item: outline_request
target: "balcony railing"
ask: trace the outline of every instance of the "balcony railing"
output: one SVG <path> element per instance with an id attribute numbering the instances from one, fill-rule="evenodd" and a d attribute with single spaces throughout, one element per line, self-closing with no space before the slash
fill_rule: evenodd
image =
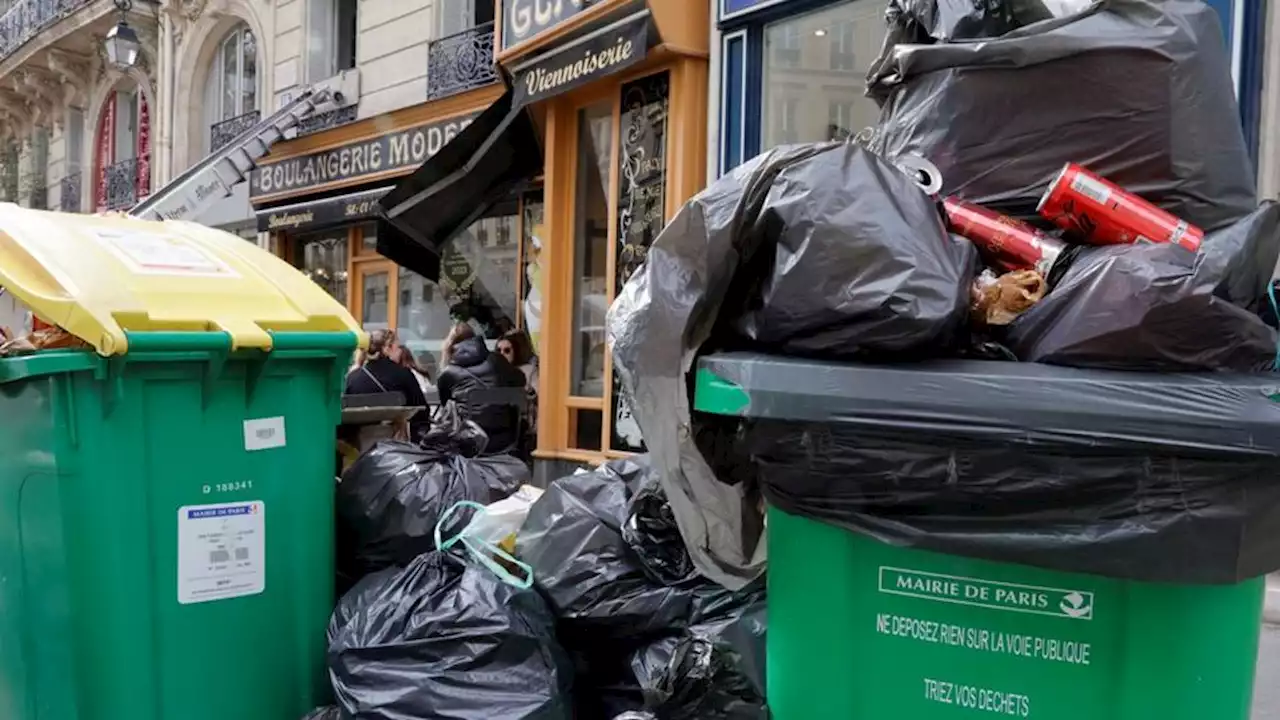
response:
<path id="1" fill-rule="evenodd" d="M 6 58 L 44 30 L 83 7 L 90 4 L 93 0 L 16 0 L 0 18 L 0 59 Z"/>
<path id="2" fill-rule="evenodd" d="M 318 132 L 354 122 L 358 119 L 358 105 L 349 105 L 324 113 L 312 115 L 298 123 L 297 132 L 299 136 Z"/>
<path id="3" fill-rule="evenodd" d="M 105 190 L 105 201 L 100 209 L 105 210 L 121 210 L 130 208 L 138 202 L 139 198 L 138 188 L 139 180 L 139 163 L 137 159 L 130 159 L 107 166 L 102 169 L 103 177 L 99 179 Z"/>
<path id="4" fill-rule="evenodd" d="M 64 212 L 81 212 L 81 202 L 82 174 L 78 172 L 66 176 L 59 182 L 60 192 L 59 209 Z"/>
<path id="5" fill-rule="evenodd" d="M 428 66 L 428 100 L 434 100 L 490 85 L 498 80 L 498 72 L 494 62 L 494 23 L 487 23 L 431 42 L 429 47 Z"/>
<path id="6" fill-rule="evenodd" d="M 260 112 L 255 110 L 250 112 L 212 125 L 210 129 L 211 135 L 211 152 L 216 152 L 230 144 L 234 139 L 257 124 L 260 118 Z"/>

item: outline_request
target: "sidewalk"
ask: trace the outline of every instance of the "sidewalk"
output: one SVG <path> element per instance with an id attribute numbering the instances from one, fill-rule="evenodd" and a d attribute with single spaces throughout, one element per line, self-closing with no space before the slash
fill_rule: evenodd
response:
<path id="1" fill-rule="evenodd" d="M 1273 573 L 1267 577 L 1267 588 L 1264 609 L 1264 621 L 1269 624 L 1280 625 L 1280 573 Z"/>

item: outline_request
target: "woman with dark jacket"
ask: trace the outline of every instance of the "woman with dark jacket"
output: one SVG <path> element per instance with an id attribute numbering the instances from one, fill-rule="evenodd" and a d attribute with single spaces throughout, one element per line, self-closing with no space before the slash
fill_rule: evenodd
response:
<path id="1" fill-rule="evenodd" d="M 440 374 L 436 384 L 441 406 L 451 400 L 455 402 L 462 417 L 476 423 L 488 436 L 486 452 L 490 454 L 509 453 L 516 449 L 521 438 L 522 414 L 515 404 L 500 401 L 508 398 L 500 392 L 488 392 L 494 390 L 515 390 L 508 395 L 511 400 L 522 400 L 526 379 L 524 374 L 500 355 L 490 351 L 482 338 L 478 337 L 468 324 L 458 324 L 451 333 L 443 354 L 448 364 Z"/>
<path id="2" fill-rule="evenodd" d="M 431 429 L 430 410 L 421 385 L 413 372 L 401 363 L 402 355 L 408 351 L 400 345 L 395 330 L 384 329 L 371 332 L 368 350 L 363 353 L 356 368 L 347 377 L 344 394 L 351 395 L 399 392 L 403 394 L 406 406 L 424 408 L 409 420 L 410 438 L 416 443 Z"/>

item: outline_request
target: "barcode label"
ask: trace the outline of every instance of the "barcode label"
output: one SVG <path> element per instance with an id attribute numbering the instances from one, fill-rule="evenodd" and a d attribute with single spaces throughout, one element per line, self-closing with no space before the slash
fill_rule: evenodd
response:
<path id="1" fill-rule="evenodd" d="M 244 442 L 246 451 L 256 451 L 268 449 L 285 447 L 287 443 L 285 431 L 285 422 L 283 417 L 274 417 L 244 421 Z"/>
<path id="2" fill-rule="evenodd" d="M 1072 189 L 1078 193 L 1100 204 L 1105 204 L 1110 200 L 1111 190 L 1105 185 L 1091 178 L 1081 174 L 1077 174 L 1072 181 Z"/>

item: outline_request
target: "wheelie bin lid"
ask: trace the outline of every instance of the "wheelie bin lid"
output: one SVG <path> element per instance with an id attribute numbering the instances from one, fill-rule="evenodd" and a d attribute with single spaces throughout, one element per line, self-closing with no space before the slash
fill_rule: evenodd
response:
<path id="1" fill-rule="evenodd" d="M 43 321 L 58 326 L 89 344 L 105 357 L 128 352 L 127 333 L 155 331 L 223 331 L 230 336 L 233 349 L 272 349 L 272 332 L 348 332 L 356 334 L 360 347 L 367 347 L 367 337 L 345 307 L 290 264 L 243 238 L 191 222 L 140 220 L 121 215 L 85 215 L 32 210 L 0 202 L 0 284 Z"/>

